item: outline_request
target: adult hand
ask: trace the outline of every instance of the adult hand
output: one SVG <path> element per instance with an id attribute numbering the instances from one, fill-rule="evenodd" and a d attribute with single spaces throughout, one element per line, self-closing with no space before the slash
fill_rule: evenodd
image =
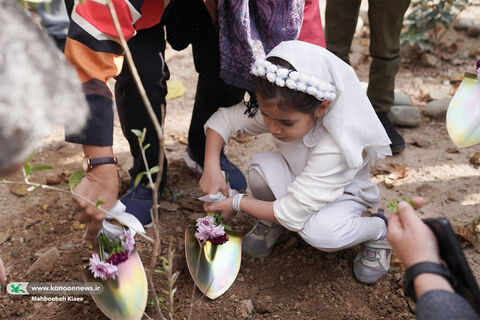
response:
<path id="1" fill-rule="evenodd" d="M 94 203 L 101 199 L 105 200 L 101 207 L 109 211 L 113 207 L 117 200 L 118 196 L 118 178 L 116 166 L 113 164 L 103 164 L 95 167 L 87 172 L 85 176 L 73 191 L 85 197 Z M 102 222 L 105 217 L 104 213 L 94 206 L 79 198 L 75 197 L 74 198 L 79 210 L 79 216 L 78 220 L 82 223 L 88 223 L 87 233 L 86 231 L 85 239 L 90 240 L 94 240 L 98 232 L 102 225 Z"/>
<path id="2" fill-rule="evenodd" d="M 235 213 L 232 206 L 233 197 L 230 197 L 226 199 L 217 203 L 213 204 L 208 203 L 204 205 L 204 208 L 206 212 L 215 212 L 220 211 L 221 213 L 222 219 L 230 219 Z"/>
<path id="3" fill-rule="evenodd" d="M 225 178 L 220 170 L 208 170 L 206 167 L 199 182 L 199 186 L 204 194 L 215 194 L 220 191 L 223 195 L 227 196 L 229 195 L 228 191 L 228 187 Z"/>
<path id="4" fill-rule="evenodd" d="M 402 201 L 398 205 L 399 213 L 393 213 L 389 219 L 387 237 L 387 239 L 398 257 L 403 263 L 406 268 L 420 262 L 429 261 L 437 263 L 441 263 L 437 241 L 433 233 L 428 226 L 421 221 L 416 215 L 414 210 L 410 204 Z M 417 197 L 412 200 L 420 207 L 423 203 L 423 198 Z"/>

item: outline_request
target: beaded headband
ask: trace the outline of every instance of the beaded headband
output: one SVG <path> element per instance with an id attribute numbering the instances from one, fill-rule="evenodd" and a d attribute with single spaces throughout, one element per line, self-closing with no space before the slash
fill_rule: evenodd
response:
<path id="1" fill-rule="evenodd" d="M 257 60 L 252 67 L 251 74 L 269 81 L 280 87 L 286 87 L 293 90 L 303 92 L 313 96 L 321 101 L 328 100 L 332 100 L 336 98 L 335 87 L 327 82 L 319 80 L 312 76 L 296 71 L 281 67 L 266 60 Z"/>

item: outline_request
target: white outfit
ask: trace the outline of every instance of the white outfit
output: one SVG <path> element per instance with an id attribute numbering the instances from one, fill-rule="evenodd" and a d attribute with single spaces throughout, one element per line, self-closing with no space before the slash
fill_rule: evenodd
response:
<path id="1" fill-rule="evenodd" d="M 256 170 L 264 179 L 277 199 L 273 203 L 274 216 L 287 229 L 298 232 L 312 246 L 325 251 L 337 250 L 371 240 L 375 240 L 385 235 L 386 230 L 385 223 L 380 218 L 360 218 L 363 211 L 379 203 L 379 190 L 369 179 L 369 159 L 367 155 L 362 165 L 356 168 L 349 167 L 343 154 L 339 147 L 326 130 L 319 118 L 315 127 L 301 139 L 285 143 L 271 136 L 279 152 L 269 151 L 254 155 L 248 170 Z M 259 111 L 252 119 L 244 114 L 245 108 L 242 104 L 228 108 L 221 108 L 205 123 L 205 131 L 208 127 L 220 134 L 227 144 L 231 135 L 238 131 L 251 136 L 269 132 Z"/>
<path id="2" fill-rule="evenodd" d="M 273 205 L 274 217 L 287 229 L 295 231 L 314 247 L 327 251 L 333 251 L 385 236 L 386 226 L 383 220 L 377 217 L 361 217 L 362 211 L 379 203 L 379 190 L 369 179 L 369 164 L 390 154 L 389 139 L 352 68 L 329 51 L 321 47 L 300 41 L 282 41 L 266 57 L 277 57 L 289 62 L 296 70 L 288 70 L 264 60 L 256 61 L 252 69 L 252 73 L 278 86 L 312 95 L 321 101 L 326 99 L 331 102 L 323 117 L 318 119 L 313 129 L 302 138 L 292 142 L 283 142 L 272 137 L 279 152 L 264 152 L 253 157 L 249 170 L 256 170 L 263 178 L 276 198 Z M 226 143 L 232 134 L 238 131 L 248 135 L 255 135 L 269 132 L 259 111 L 252 119 L 244 114 L 245 106 L 240 105 L 233 107 L 220 109 L 205 123 L 205 131 L 208 127 L 220 134 Z"/>

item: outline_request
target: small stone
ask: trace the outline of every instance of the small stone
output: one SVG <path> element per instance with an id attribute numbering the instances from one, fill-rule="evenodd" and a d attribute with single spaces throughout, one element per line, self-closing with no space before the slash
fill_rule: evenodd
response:
<path id="1" fill-rule="evenodd" d="M 394 93 L 394 105 L 410 106 L 411 104 L 411 100 L 409 96 L 405 93 L 399 90 L 395 90 Z"/>
<path id="2" fill-rule="evenodd" d="M 438 66 L 438 58 L 436 57 L 432 54 L 428 53 L 424 53 L 423 55 L 422 53 L 421 60 L 422 64 L 427 67 L 434 67 Z"/>
<path id="3" fill-rule="evenodd" d="M 467 35 L 471 37 L 476 37 L 480 36 L 480 24 L 473 24 L 475 25 L 471 25 L 467 30 Z"/>
<path id="4" fill-rule="evenodd" d="M 422 113 L 433 118 L 438 118 L 436 119 L 445 118 L 448 107 L 450 103 L 451 98 L 443 98 L 445 99 L 436 100 L 429 102 L 425 107 Z"/>
<path id="5" fill-rule="evenodd" d="M 456 20 L 453 24 L 453 28 L 456 30 L 466 30 L 474 24 L 474 19 L 471 18 L 461 17 L 457 19 Z"/>
<path id="6" fill-rule="evenodd" d="M 243 300 L 237 305 L 235 314 L 236 314 L 237 317 L 241 317 L 243 319 L 250 318 L 254 310 L 252 302 L 249 298 L 248 300 Z"/>
<path id="7" fill-rule="evenodd" d="M 414 127 L 419 125 L 421 120 L 420 112 L 419 112 L 418 108 L 405 105 L 407 106 L 394 106 L 390 108 L 390 116 L 393 124 L 395 125 L 409 127 Z"/>
<path id="8" fill-rule="evenodd" d="M 413 142 L 412 144 L 417 146 L 421 148 L 427 148 L 431 145 L 432 141 L 432 139 L 428 137 L 423 136 L 413 137 Z"/>
<path id="9" fill-rule="evenodd" d="M 59 259 L 60 255 L 58 249 L 55 247 L 53 247 L 37 259 L 30 267 L 27 271 L 27 275 L 36 270 L 40 270 L 44 272 L 49 272 L 54 266 L 57 260 Z"/>

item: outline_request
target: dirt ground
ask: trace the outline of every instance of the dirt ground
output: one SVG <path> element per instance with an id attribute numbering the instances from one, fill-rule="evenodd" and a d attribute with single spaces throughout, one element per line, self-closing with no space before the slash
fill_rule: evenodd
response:
<path id="1" fill-rule="evenodd" d="M 352 263 L 358 247 L 335 253 L 324 253 L 312 248 L 293 233 L 286 242 L 275 247 L 270 257 L 263 259 L 254 259 L 243 256 L 240 271 L 236 281 L 226 293 L 214 301 L 204 297 L 195 308 L 192 319 L 240 319 L 244 317 L 244 306 L 247 299 L 252 302 L 255 311 L 246 318 L 260 319 L 415 319 L 413 304 L 404 296 L 402 291 L 403 271 L 401 264 L 394 259 L 389 274 L 372 287 L 355 282 L 352 271 Z M 56 192 L 39 190 L 19 197 L 25 190 L 0 185 L 0 253 L 6 265 L 9 281 L 62 282 L 82 281 L 82 269 L 87 265 L 90 252 L 82 237 L 84 230 L 78 225 L 76 209 L 70 197 Z M 378 162 L 372 170 L 372 179 L 381 188 L 382 199 L 379 207 L 384 208 L 394 198 L 416 195 L 424 196 L 427 204 L 418 211 L 421 217 L 448 217 L 454 226 L 463 226 L 477 216 L 480 199 L 480 171 L 468 161 L 480 148 L 456 149 L 448 136 L 444 121 L 423 117 L 420 126 L 413 128 L 399 128 L 407 143 L 407 148 L 401 154 Z M 176 251 L 173 268 L 180 272 L 175 299 L 176 317 L 182 319 L 188 316 L 191 292 L 193 283 L 184 258 L 184 232 L 186 227 L 203 214 L 200 201 L 195 200 L 201 193 L 198 187 L 198 176 L 189 171 L 182 161 L 195 92 L 196 78 L 191 53 L 188 49 L 181 52 L 167 51 L 167 59 L 173 78 L 183 82 L 187 90 L 182 97 L 168 102 L 166 126 L 166 149 L 169 160 L 168 185 L 171 189 L 185 191 L 187 196 L 172 203 L 163 198 L 160 221 L 162 237 L 162 253 L 166 253 L 170 239 Z M 441 89 L 452 95 L 465 71 L 472 71 L 475 61 L 474 55 L 457 60 L 440 60 L 440 64 L 434 68 L 424 66 L 417 60 L 402 63 L 397 79 L 397 88 L 409 95 L 415 105 L 422 110 L 434 91 Z M 2 288 L 0 295 L 0 319 L 105 319 L 89 295 L 81 302 L 32 302 L 29 296 L 11 296 Z M 33 180 L 40 182 L 61 179 L 81 167 L 82 152 L 79 146 L 63 142 L 63 130 L 58 130 L 47 137 L 34 160 L 34 164 L 52 164 L 53 170 L 35 173 Z M 267 135 L 246 140 L 232 139 L 226 149 L 228 157 L 245 172 L 251 155 L 274 147 Z M 364 27 L 355 38 L 352 53 L 352 62 L 361 80 L 368 81 L 368 33 Z M 118 157 L 123 192 L 129 184 L 127 171 L 131 162 L 128 147 L 117 120 L 115 126 L 115 151 Z M 443 40 L 446 46 L 456 43 L 455 55 L 480 48 L 480 40 L 467 37 L 464 32 L 449 31 Z M 26 272 L 40 255 L 53 247 L 59 250 L 60 256 L 47 271 Z M 465 246 L 465 253 L 477 280 L 480 280 L 480 256 L 472 246 Z M 254 219 L 243 214 L 230 221 L 234 229 L 246 233 L 254 225 Z M 137 237 L 137 247 L 146 266 L 150 260 L 149 243 Z M 388 173 L 383 169 L 406 172 L 404 177 L 385 183 Z M 157 274 L 155 280 L 158 289 L 165 288 L 165 279 Z M 480 19 L 480 7 L 469 8 L 469 13 Z M 145 311 L 151 317 L 154 313 L 154 309 L 150 304 Z M 10 179 L 19 180 L 22 175 L 16 174 Z"/>

